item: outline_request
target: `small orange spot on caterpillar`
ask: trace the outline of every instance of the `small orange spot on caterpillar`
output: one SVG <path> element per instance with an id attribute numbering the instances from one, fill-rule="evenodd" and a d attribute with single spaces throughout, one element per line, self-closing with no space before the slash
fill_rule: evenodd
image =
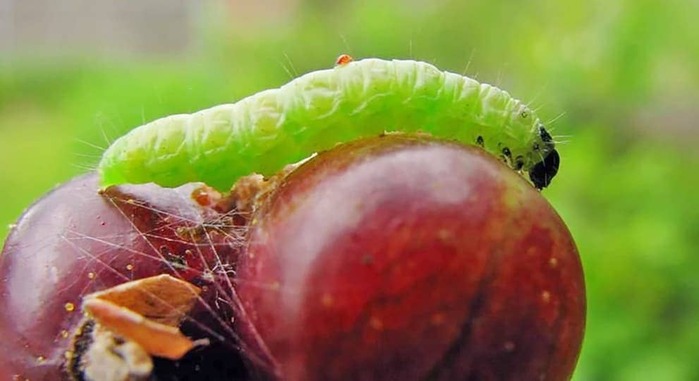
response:
<path id="1" fill-rule="evenodd" d="M 345 65 L 353 61 L 354 61 L 353 57 L 347 54 L 341 54 L 336 60 L 336 65 Z"/>

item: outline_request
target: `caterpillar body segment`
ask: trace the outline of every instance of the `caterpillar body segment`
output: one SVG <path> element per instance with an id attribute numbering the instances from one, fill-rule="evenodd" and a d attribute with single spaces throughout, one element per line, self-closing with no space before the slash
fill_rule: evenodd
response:
<path id="1" fill-rule="evenodd" d="M 221 105 L 190 114 L 169 116 L 138 127 L 115 141 L 105 152 L 98 168 L 104 186 L 122 183 L 155 182 L 163 186 L 174 186 L 193 181 L 201 181 L 220 189 L 227 189 L 241 176 L 255 172 L 270 176 L 287 164 L 300 160 L 315 152 L 331 148 L 338 143 L 388 132 L 422 132 L 468 144 L 477 144 L 503 160 L 515 170 L 529 172 L 531 180 L 537 188 L 545 188 L 556 173 L 560 161 L 552 139 L 532 110 L 502 90 L 461 75 L 442 71 L 428 63 L 409 60 L 364 59 L 359 61 L 345 60 L 334 68 L 311 72 L 293 80 L 280 88 L 263 91 L 234 103 Z"/>

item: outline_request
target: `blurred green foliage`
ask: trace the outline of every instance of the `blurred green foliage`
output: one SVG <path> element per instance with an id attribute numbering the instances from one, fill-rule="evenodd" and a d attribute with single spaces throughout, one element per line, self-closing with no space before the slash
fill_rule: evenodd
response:
<path id="1" fill-rule="evenodd" d="M 35 199 L 56 184 L 93 166 L 109 141 L 142 122 L 173 113 L 189 112 L 240 98 L 266 88 L 279 86 L 297 74 L 332 65 L 336 56 L 346 52 L 356 57 L 413 58 L 433 62 L 442 68 L 465 73 L 509 90 L 520 99 L 531 100 L 544 120 L 550 121 L 561 144 L 562 167 L 558 178 L 545 193 L 568 224 L 579 245 L 588 284 L 588 327 L 575 380 L 699 380 L 699 279 L 694 272 L 699 268 L 699 155 L 695 146 L 699 141 L 699 28 L 694 20 L 699 13 L 699 3 L 680 0 L 553 1 L 541 0 L 524 3 L 504 0 L 462 2 L 414 0 L 328 2 L 309 0 L 301 3 L 295 15 L 282 22 L 236 25 L 225 10 L 210 9 L 202 14 L 199 49 L 184 58 L 111 60 L 89 57 L 44 60 L 26 58 L 0 61 L 0 223 L 9 224 Z"/>

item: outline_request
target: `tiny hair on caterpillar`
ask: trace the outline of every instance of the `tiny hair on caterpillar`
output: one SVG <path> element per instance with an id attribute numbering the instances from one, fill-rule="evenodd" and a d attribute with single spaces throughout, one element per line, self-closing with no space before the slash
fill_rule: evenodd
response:
<path id="1" fill-rule="evenodd" d="M 455 140 L 463 144 L 477 145 L 501 159 L 514 170 L 528 173 L 530 181 L 538 190 L 548 186 L 559 169 L 560 159 L 553 139 L 533 110 L 503 90 L 459 74 L 443 71 L 428 63 L 414 60 L 388 60 L 373 58 L 354 60 L 348 54 L 337 58 L 336 67 L 307 73 L 278 88 L 262 91 L 230 104 L 223 104 L 193 113 L 168 116 L 135 128 L 115 141 L 104 153 L 98 167 L 102 185 L 154 182 L 162 186 L 176 186 L 189 182 L 200 181 L 219 189 L 228 189 L 239 177 L 252 173 L 271 175 L 287 164 L 301 160 L 316 152 L 331 148 L 338 143 L 389 132 L 427 133 L 439 138 Z"/>

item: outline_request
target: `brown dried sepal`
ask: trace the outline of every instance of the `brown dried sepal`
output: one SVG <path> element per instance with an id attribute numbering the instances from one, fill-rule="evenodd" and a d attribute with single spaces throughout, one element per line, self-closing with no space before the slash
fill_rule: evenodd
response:
<path id="1" fill-rule="evenodd" d="M 86 295 L 83 301 L 83 307 L 99 323 L 106 325 L 102 320 L 109 316 L 101 313 L 110 313 L 111 309 L 105 303 L 124 309 L 141 316 L 143 321 L 148 320 L 152 323 L 168 326 L 168 328 L 177 327 L 194 305 L 201 290 L 197 287 L 189 283 L 165 274 L 128 282 L 102 291 Z"/>
<path id="2" fill-rule="evenodd" d="M 126 341 L 132 342 L 138 345 L 146 352 L 151 355 L 176 360 L 181 358 L 195 346 L 195 342 L 183 335 L 177 327 L 162 324 L 147 318 L 131 310 L 99 299 L 84 300 L 83 307 L 97 323 L 99 327 L 109 330 Z"/>
<path id="3" fill-rule="evenodd" d="M 98 292 L 87 295 L 83 300 L 83 309 L 87 316 L 84 322 L 74 336 L 73 351 L 68 353 L 66 368 L 72 379 L 78 380 L 122 381 L 147 380 L 153 369 L 152 355 L 177 361 L 198 344 L 206 344 L 206 340 L 196 342 L 183 335 L 178 327 L 193 307 L 200 293 L 199 288 L 169 275 L 159 275 L 126 283 Z"/>
<path id="4" fill-rule="evenodd" d="M 199 288 L 169 275 L 159 275 L 129 282 L 101 291 L 87 295 L 83 300 L 83 309 L 87 315 L 79 330 L 74 334 L 72 350 L 67 353 L 66 369 L 72 380 L 128 381 L 145 380 L 149 378 L 153 370 L 153 362 L 151 355 L 174 360 L 180 359 L 195 346 L 204 342 L 193 341 L 181 333 L 178 327 L 194 306 L 200 292 Z"/>
<path id="5" fill-rule="evenodd" d="M 151 355 L 171 359 L 179 359 L 195 346 L 194 342 L 182 334 L 177 327 L 194 305 L 200 292 L 198 287 L 168 275 L 164 274 L 125 283 L 106 290 L 87 295 L 83 301 L 83 309 L 101 326 L 126 340 L 135 342 Z"/>

